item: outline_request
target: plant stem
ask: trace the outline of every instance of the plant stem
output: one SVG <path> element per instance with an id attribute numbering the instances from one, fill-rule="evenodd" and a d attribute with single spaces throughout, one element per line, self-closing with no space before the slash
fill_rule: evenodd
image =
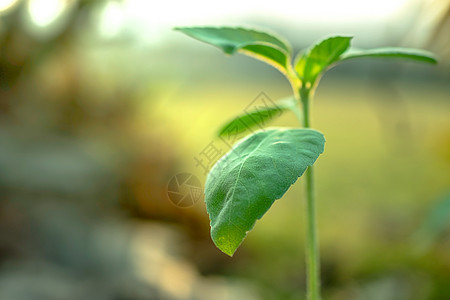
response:
<path id="1" fill-rule="evenodd" d="M 305 173 L 305 182 L 306 186 L 305 188 L 307 204 L 307 229 L 306 252 L 307 282 L 307 300 L 320 300 L 320 266 L 318 245 L 315 206 L 314 179 L 313 172 L 313 166 L 309 166 Z M 310 127 L 309 103 L 310 99 L 310 89 L 304 88 L 300 88 L 300 99 L 303 106 L 303 125 L 306 129 Z"/>
<path id="2" fill-rule="evenodd" d="M 305 88 L 300 88 L 300 93 L 299 91 L 300 98 L 303 108 L 303 126 L 306 128 L 310 128 L 309 110 L 310 90 Z"/>

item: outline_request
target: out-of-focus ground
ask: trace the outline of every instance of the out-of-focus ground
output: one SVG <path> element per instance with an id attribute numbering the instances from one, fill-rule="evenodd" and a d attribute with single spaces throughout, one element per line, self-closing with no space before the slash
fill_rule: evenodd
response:
<path id="1" fill-rule="evenodd" d="M 49 5 L 55 9 L 59 1 L 20 1 L 0 14 L 0 299 L 305 299 L 304 214 L 301 178 L 256 225 L 234 257 L 229 258 L 214 247 L 209 237 L 209 223 L 204 203 L 199 201 L 189 208 L 179 208 L 168 199 L 167 190 L 170 179 L 180 172 L 192 173 L 204 184 L 206 171 L 196 162 L 207 147 L 213 145 L 224 154 L 229 148 L 215 135 L 221 124 L 244 110 L 263 93 L 273 101 L 290 94 L 289 87 L 278 71 L 243 56 L 224 57 L 219 51 L 167 29 L 159 40 L 144 44 L 130 29 L 114 35 L 115 23 L 99 22 L 105 4 L 111 20 L 117 20 L 118 1 L 62 1 L 68 6 L 52 26 L 48 25 L 49 15 L 33 15 L 32 5 Z M 313 126 L 326 134 L 326 150 L 317 162 L 317 197 L 324 299 L 388 299 L 439 300 L 450 298 L 450 78 L 448 4 L 426 1 L 422 12 L 432 11 L 430 18 L 413 15 L 405 20 L 429 31 L 407 31 L 400 42 L 394 33 L 377 34 L 376 44 L 367 36 L 355 36 L 355 45 L 371 47 L 388 45 L 420 47 L 435 51 L 441 60 L 438 66 L 376 60 L 347 62 L 331 70 L 322 80 L 313 103 Z M 272 28 L 291 39 L 298 50 L 334 31 L 326 26 L 310 32 L 283 23 L 255 20 L 255 24 Z M 269 124 L 275 126 L 298 126 L 294 116 L 287 113 Z"/>

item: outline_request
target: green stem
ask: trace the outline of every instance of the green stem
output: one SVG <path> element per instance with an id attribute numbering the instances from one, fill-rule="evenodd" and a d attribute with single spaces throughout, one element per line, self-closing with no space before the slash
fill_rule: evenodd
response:
<path id="1" fill-rule="evenodd" d="M 314 180 L 313 171 L 313 166 L 309 166 L 305 173 L 305 182 L 306 186 L 305 188 L 307 204 L 307 239 L 306 244 L 307 290 L 307 300 L 320 300 L 320 266 L 318 245 L 315 206 Z M 309 103 L 310 99 L 310 89 L 302 88 L 300 90 L 300 99 L 303 106 L 303 125 L 306 129 L 310 127 Z"/>

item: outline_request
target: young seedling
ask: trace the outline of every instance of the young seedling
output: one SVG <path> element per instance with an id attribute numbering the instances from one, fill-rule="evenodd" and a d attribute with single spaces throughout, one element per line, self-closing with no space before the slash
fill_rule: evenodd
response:
<path id="1" fill-rule="evenodd" d="M 320 300 L 320 272 L 315 210 L 313 165 L 318 157 L 324 150 L 325 139 L 322 133 L 310 128 L 310 102 L 321 76 L 330 68 L 343 61 L 366 57 L 387 58 L 399 58 L 420 61 L 433 64 L 437 62 L 432 53 L 423 50 L 403 48 L 380 48 L 368 50 L 350 48 L 351 36 L 332 36 L 297 54 L 293 62 L 291 46 L 283 39 L 271 33 L 251 29 L 227 27 L 181 27 L 175 29 L 203 42 L 216 46 L 227 54 L 242 53 L 263 61 L 276 68 L 288 79 L 293 91 L 293 96 L 275 106 L 253 111 L 236 117 L 219 131 L 219 135 L 231 134 L 229 128 L 234 128 L 234 133 L 240 133 L 251 127 L 264 125 L 267 120 L 289 110 L 295 114 L 303 128 L 273 128 L 257 131 L 240 140 L 213 166 L 207 177 L 205 187 L 205 201 L 210 220 L 212 240 L 221 251 L 232 256 L 254 225 L 268 210 L 276 199 L 280 199 L 297 179 L 305 173 L 305 185 L 307 209 L 306 259 L 307 263 L 307 299 L 312 300 Z"/>

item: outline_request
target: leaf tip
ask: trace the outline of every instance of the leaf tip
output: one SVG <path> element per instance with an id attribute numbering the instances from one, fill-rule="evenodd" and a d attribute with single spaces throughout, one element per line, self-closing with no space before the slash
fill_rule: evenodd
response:
<path id="1" fill-rule="evenodd" d="M 431 55 L 430 54 L 429 59 L 430 60 L 426 61 L 432 64 L 436 64 L 438 63 L 438 59 L 433 55 Z"/>
<path id="2" fill-rule="evenodd" d="M 226 136 L 226 128 L 227 130 L 226 126 L 223 126 L 223 127 L 216 131 L 216 137 L 220 138 Z"/>
<path id="3" fill-rule="evenodd" d="M 237 249 L 237 247 L 233 247 L 230 243 L 225 241 L 224 243 L 220 243 L 220 245 L 217 241 L 217 243 L 214 241 L 215 244 L 218 249 L 222 252 L 230 257 L 234 257 L 233 256 Z"/>
<path id="4" fill-rule="evenodd" d="M 237 236 L 232 232 L 223 232 L 228 230 L 224 228 L 215 228 L 211 227 L 211 236 L 213 241 L 215 245 L 220 251 L 229 256 L 232 257 L 242 242 L 245 237 Z"/>
<path id="5" fill-rule="evenodd" d="M 173 27 L 172 30 L 176 31 L 183 32 L 188 29 L 189 29 L 189 27 L 177 26 Z"/>
<path id="6" fill-rule="evenodd" d="M 220 249 L 223 253 L 230 257 L 234 257 L 233 256 L 235 252 L 236 251 L 231 252 L 229 251 L 225 251 L 221 249 Z"/>

